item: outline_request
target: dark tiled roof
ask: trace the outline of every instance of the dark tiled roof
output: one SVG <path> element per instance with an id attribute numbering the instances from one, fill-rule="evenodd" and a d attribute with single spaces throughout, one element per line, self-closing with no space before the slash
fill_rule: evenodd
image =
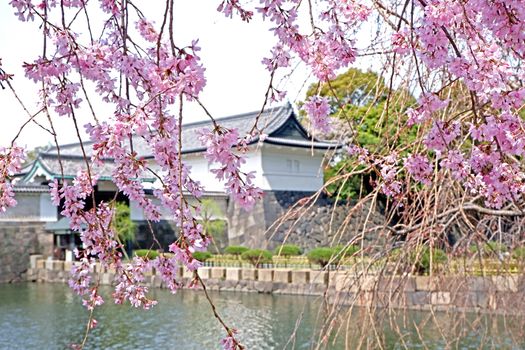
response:
<path id="1" fill-rule="evenodd" d="M 332 149 L 340 147 L 337 143 L 329 141 L 321 141 L 311 138 L 295 116 L 292 106 L 288 104 L 278 107 L 266 109 L 259 117 L 257 128 L 267 135 L 263 142 L 287 146 L 323 149 Z M 60 146 L 60 154 L 65 176 L 74 176 L 79 169 L 85 169 L 82 149 L 79 143 L 75 143 Z M 182 138 L 183 144 L 182 149 L 183 153 L 194 153 L 206 150 L 199 141 L 197 131 L 207 128 L 212 130 L 213 126 L 212 120 L 207 120 L 183 125 Z M 236 128 L 241 136 L 250 132 L 260 111 L 247 113 L 216 119 L 217 123 L 223 127 L 230 129 Z M 53 175 L 62 175 L 56 146 L 45 152 L 40 153 L 37 160 L 47 172 Z M 140 157 L 151 157 L 151 149 L 145 140 L 136 134 L 133 138 L 133 148 Z M 95 170 L 102 178 L 110 179 L 114 168 L 114 164 L 111 159 L 107 159 L 103 166 Z M 92 141 L 83 142 L 86 155 L 91 157 Z M 251 143 L 258 142 L 259 138 L 255 137 Z"/>
<path id="2" fill-rule="evenodd" d="M 337 143 L 327 142 L 320 142 L 317 140 L 312 140 L 304 129 L 297 120 L 292 107 L 289 103 L 280 107 L 270 108 L 266 109 L 260 116 L 258 122 L 258 128 L 265 134 L 270 136 L 277 131 L 291 118 L 298 126 L 304 134 L 304 142 L 308 143 L 308 147 L 320 148 L 337 147 Z M 214 124 L 209 120 L 197 122 L 183 125 L 182 138 L 183 143 L 182 148 L 183 153 L 190 153 L 203 151 L 205 149 L 198 139 L 197 131 L 207 128 L 212 129 Z M 215 119 L 223 127 L 230 129 L 236 128 L 241 136 L 247 134 L 252 128 L 259 111 L 252 112 Z M 139 156 L 143 156 L 147 157 L 151 155 L 151 151 L 148 145 L 144 139 L 138 136 L 133 136 L 133 147 Z M 60 155 L 65 155 L 78 156 L 82 155 L 82 149 L 78 143 L 60 146 Z M 89 157 L 91 151 L 91 147 L 92 141 L 84 142 L 84 148 Z M 45 154 L 57 154 L 56 148 L 52 148 Z M 284 142 L 282 144 L 293 144 Z M 255 138 L 254 143 L 259 139 Z"/>
<path id="3" fill-rule="evenodd" d="M 51 174 L 61 176 L 62 172 L 60 163 L 62 163 L 63 171 L 65 177 L 75 176 L 79 170 L 83 170 L 86 169 L 86 162 L 82 156 L 64 155 L 61 154 L 60 160 L 55 154 L 40 154 L 37 159 L 45 170 Z M 110 160 L 103 163 L 103 165 L 93 169 L 95 173 L 99 175 L 101 180 L 106 179 L 111 179 L 115 166 L 114 161 Z"/>
<path id="4" fill-rule="evenodd" d="M 14 192 L 19 193 L 45 193 L 49 192 L 49 187 L 44 185 L 32 185 L 20 184 L 22 185 L 15 184 L 13 187 Z"/>
<path id="5" fill-rule="evenodd" d="M 339 148 L 339 144 L 327 141 L 322 141 L 304 140 L 300 140 L 278 137 L 273 137 L 269 136 L 263 141 L 267 143 L 280 145 L 293 146 L 305 148 L 328 149 L 332 149 Z"/>

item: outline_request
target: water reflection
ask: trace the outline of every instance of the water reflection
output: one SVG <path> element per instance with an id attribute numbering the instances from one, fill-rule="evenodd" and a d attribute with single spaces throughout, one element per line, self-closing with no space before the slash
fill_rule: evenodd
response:
<path id="1" fill-rule="evenodd" d="M 110 300 L 95 313 L 100 326 L 89 335 L 87 349 L 217 349 L 224 332 L 212 316 L 210 308 L 202 292 L 185 291 L 172 295 L 163 290 L 155 290 L 151 293 L 160 303 L 150 311 L 137 310 L 130 307 L 113 305 Z M 0 349 L 67 349 L 69 344 L 80 342 L 83 336 L 88 315 L 76 298 L 65 285 L 41 284 L 23 284 L 19 285 L 0 285 Z M 307 297 L 281 295 L 277 296 L 241 293 L 211 293 L 214 301 L 227 323 L 239 329 L 241 338 L 248 349 L 311 349 L 317 338 L 317 329 L 323 323 L 319 300 Z M 420 312 L 395 316 L 395 321 L 388 323 L 376 334 L 389 349 L 449 349 L 520 349 L 525 348 L 525 342 L 520 332 L 514 332 L 515 328 L 524 328 L 510 319 L 489 316 L 457 318 L 452 314 Z M 354 311 L 351 317 L 342 316 L 333 326 L 341 335 L 336 343 L 330 343 L 324 348 L 339 349 L 374 348 L 374 336 L 362 339 L 354 336 L 372 327 L 358 311 Z M 289 338 L 296 328 L 296 338 Z M 109 296 L 110 290 L 105 289 L 103 294 Z"/>

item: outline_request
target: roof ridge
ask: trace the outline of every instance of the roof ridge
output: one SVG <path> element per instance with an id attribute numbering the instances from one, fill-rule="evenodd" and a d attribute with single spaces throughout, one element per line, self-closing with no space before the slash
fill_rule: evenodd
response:
<path id="1" fill-rule="evenodd" d="M 279 112 L 276 115 L 283 110 L 288 109 L 292 107 L 289 101 L 285 104 L 273 107 L 266 108 L 261 112 L 261 110 L 254 110 L 254 111 L 231 115 L 223 117 L 216 118 L 214 119 L 218 122 L 229 120 L 240 119 L 254 114 L 264 113 L 269 114 L 267 113 Z M 206 124 L 211 123 L 211 120 L 207 119 L 199 121 L 183 124 L 183 128 L 189 126 L 193 126 L 201 124 Z"/>

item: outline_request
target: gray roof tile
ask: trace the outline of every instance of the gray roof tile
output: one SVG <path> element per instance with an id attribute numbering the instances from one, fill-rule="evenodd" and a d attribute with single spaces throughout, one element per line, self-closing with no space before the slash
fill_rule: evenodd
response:
<path id="1" fill-rule="evenodd" d="M 339 147 L 337 143 L 312 139 L 296 118 L 292 107 L 289 103 L 282 106 L 267 109 L 259 116 L 257 128 L 268 136 L 263 142 L 288 146 L 310 147 L 322 149 L 333 149 Z M 74 176 L 79 169 L 85 169 L 85 163 L 82 156 L 82 150 L 79 142 L 60 146 L 60 153 L 65 176 Z M 212 120 L 207 120 L 183 125 L 182 137 L 183 145 L 182 149 L 183 153 L 192 153 L 204 151 L 205 149 L 198 139 L 198 131 L 205 128 L 212 129 L 213 125 Z M 236 128 L 241 136 L 249 133 L 260 111 L 247 113 L 216 119 L 217 123 L 223 127 L 230 129 Z M 39 154 L 38 159 L 47 171 L 55 175 L 60 175 L 61 171 L 56 146 Z M 142 137 L 135 135 L 133 139 L 133 147 L 139 156 L 146 157 L 151 157 L 151 150 L 148 144 Z M 107 159 L 103 166 L 94 170 L 103 178 L 110 178 L 115 166 L 111 159 Z M 293 137 L 282 137 L 280 132 L 288 123 L 292 123 L 297 135 Z M 84 149 L 90 157 L 93 141 L 85 141 Z M 259 137 L 255 137 L 252 142 L 257 142 Z"/>

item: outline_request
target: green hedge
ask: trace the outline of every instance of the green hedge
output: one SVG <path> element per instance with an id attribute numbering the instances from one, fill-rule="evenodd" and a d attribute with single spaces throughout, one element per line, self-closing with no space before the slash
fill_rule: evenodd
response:
<path id="1" fill-rule="evenodd" d="M 206 251 L 204 252 L 198 252 L 198 251 L 193 253 L 193 257 L 198 260 L 202 262 L 203 262 L 211 258 L 212 256 L 212 254 L 211 253 Z"/>
<path id="2" fill-rule="evenodd" d="M 226 254 L 235 255 L 241 255 L 246 252 L 249 251 L 249 248 L 242 246 L 229 246 L 224 249 Z"/>
<path id="3" fill-rule="evenodd" d="M 345 245 L 337 245 L 337 246 L 333 248 L 339 259 L 351 257 L 355 255 L 359 250 L 360 252 L 360 247 L 355 245 L 350 245 L 346 247 Z"/>
<path id="4" fill-rule="evenodd" d="M 242 253 L 241 258 L 256 267 L 260 267 L 260 264 L 267 263 L 271 263 L 272 261 L 272 254 L 271 252 L 267 250 L 257 249 L 251 249 Z"/>
<path id="5" fill-rule="evenodd" d="M 298 256 L 302 254 L 302 251 L 300 247 L 295 245 L 289 244 L 285 244 L 275 248 L 274 253 L 276 255 L 287 257 L 292 256 Z"/>
<path id="6" fill-rule="evenodd" d="M 159 255 L 159 253 L 155 250 L 141 249 L 137 249 L 139 250 L 134 250 L 134 255 L 140 257 L 145 257 L 148 259 L 152 260 L 158 257 Z"/>
<path id="7" fill-rule="evenodd" d="M 432 253 L 432 263 L 433 267 L 439 266 L 444 263 L 448 260 L 446 253 L 443 250 L 435 248 L 431 250 L 427 247 L 424 247 L 422 251 L 419 252 L 419 255 L 417 254 L 418 252 L 413 252 L 411 256 L 412 260 L 416 267 L 417 272 L 424 274 L 428 274 L 430 271 L 431 251 Z M 417 257 L 417 261 L 415 261 Z"/>
<path id="8" fill-rule="evenodd" d="M 519 248 L 515 248 L 512 253 L 512 257 L 517 260 L 525 260 L 525 247 L 517 247 Z"/>
<path id="9" fill-rule="evenodd" d="M 315 248 L 308 252 L 307 257 L 310 263 L 318 264 L 322 267 L 325 267 L 329 262 L 336 263 L 339 261 L 336 258 L 337 253 L 336 249 L 328 247 L 318 247 L 320 248 Z M 330 260 L 335 259 L 332 261 Z"/>
<path id="10" fill-rule="evenodd" d="M 491 256 L 497 255 L 501 253 L 507 252 L 508 249 L 507 246 L 498 242 L 493 241 L 489 241 L 479 245 L 480 246 L 482 251 L 482 256 L 488 257 Z M 478 254 L 478 246 L 476 245 L 472 245 L 469 247 L 469 251 L 474 254 Z"/>

